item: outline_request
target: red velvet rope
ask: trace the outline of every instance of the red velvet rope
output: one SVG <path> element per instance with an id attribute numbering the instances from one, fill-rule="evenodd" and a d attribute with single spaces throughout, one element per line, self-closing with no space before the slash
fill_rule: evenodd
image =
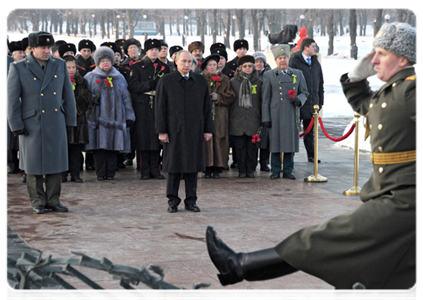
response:
<path id="1" fill-rule="evenodd" d="M 307 131 L 305 131 L 298 136 L 302 137 L 308 134 L 313 126 L 314 124 L 314 118 L 313 121 L 309 123 L 309 125 L 307 129 L 305 130 Z"/>
<path id="2" fill-rule="evenodd" d="M 334 138 L 329 135 L 324 127 L 323 123 L 320 117 L 318 117 L 321 128 L 323 132 L 326 136 L 328 138 L 331 140 L 336 142 L 341 141 L 347 138 L 353 132 L 355 128 L 355 124 L 353 124 L 348 132 L 343 136 L 339 138 Z"/>

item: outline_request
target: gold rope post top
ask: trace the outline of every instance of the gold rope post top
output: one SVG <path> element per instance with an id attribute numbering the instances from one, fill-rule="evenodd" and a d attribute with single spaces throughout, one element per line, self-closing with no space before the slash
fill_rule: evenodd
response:
<path id="1" fill-rule="evenodd" d="M 409 151 L 398 152 L 386 153 L 373 153 L 372 151 L 370 158 L 372 163 L 376 165 L 380 165 L 395 164 L 411 162 L 416 161 L 416 150 L 411 150 Z"/>

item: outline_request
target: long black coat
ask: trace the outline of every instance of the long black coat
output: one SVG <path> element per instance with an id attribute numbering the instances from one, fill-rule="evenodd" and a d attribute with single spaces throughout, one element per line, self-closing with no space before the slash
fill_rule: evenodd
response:
<path id="1" fill-rule="evenodd" d="M 314 105 L 318 105 L 322 107 L 324 103 L 324 83 L 322 69 L 316 55 L 311 56 L 311 65 L 308 64 L 304 59 L 301 51 L 296 51 L 293 55 L 289 62 L 289 66 L 294 69 L 301 70 L 306 81 L 307 87 L 309 94 L 306 101 L 300 110 L 300 119 L 312 119 L 314 111 Z"/>
<path id="2" fill-rule="evenodd" d="M 94 70 L 96 66 L 93 58 L 91 57 L 90 56 L 87 60 L 82 57 L 82 55 L 79 55 L 76 59 L 77 69 L 79 74 L 83 77 L 89 72 L 93 71 Z"/>
<path id="3" fill-rule="evenodd" d="M 133 108 L 136 116 L 136 120 L 132 127 L 134 128 L 133 135 L 134 150 L 160 150 L 160 143 L 155 128 L 155 113 L 154 113 L 156 97 L 154 95 L 151 100 L 151 95 L 145 94 L 154 91 L 157 83 L 154 83 L 154 77 L 160 81 L 160 77 L 170 72 L 169 66 L 157 59 L 153 62 L 146 55 L 143 59 L 132 65 L 131 70 L 127 78 L 128 84 L 128 89 L 131 94 Z M 154 67 L 155 63 L 158 66 Z"/>
<path id="4" fill-rule="evenodd" d="M 164 144 L 163 167 L 163 171 L 171 173 L 195 173 L 205 171 L 205 166 L 204 133 L 213 133 L 212 107 L 207 82 L 204 76 L 190 71 L 188 80 L 183 79 L 178 70 L 162 77 L 157 86 L 156 93 L 157 100 L 156 105 L 156 133 L 167 133 L 169 136 L 169 143 Z"/>

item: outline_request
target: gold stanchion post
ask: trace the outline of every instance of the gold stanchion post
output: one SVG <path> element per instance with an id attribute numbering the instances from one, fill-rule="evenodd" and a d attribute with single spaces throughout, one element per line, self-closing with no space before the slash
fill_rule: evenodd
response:
<path id="1" fill-rule="evenodd" d="M 314 121 L 314 174 L 304 178 L 304 181 L 311 182 L 327 182 L 327 178 L 318 174 L 318 123 L 319 113 L 318 115 L 319 106 L 315 104 L 314 108 L 315 112 L 313 115 Z"/>
<path id="2" fill-rule="evenodd" d="M 358 185 L 358 179 L 359 159 L 359 119 L 360 115 L 356 113 L 355 115 L 356 119 L 355 124 L 355 145 L 354 174 L 354 185 L 353 187 L 349 189 L 344 191 L 343 193 L 348 196 L 353 195 L 359 195 L 361 190 L 361 189 Z"/>

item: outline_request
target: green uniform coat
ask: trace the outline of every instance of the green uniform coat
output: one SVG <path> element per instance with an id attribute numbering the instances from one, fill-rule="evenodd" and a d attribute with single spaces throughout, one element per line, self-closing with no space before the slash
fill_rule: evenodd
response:
<path id="1" fill-rule="evenodd" d="M 416 198 L 415 185 L 416 175 L 415 162 L 399 163 L 400 164 L 373 165 L 373 172 L 368 182 L 363 186 L 360 196 L 363 204 L 353 211 L 336 217 L 322 224 L 301 229 L 275 247 L 281 257 L 294 267 L 317 277 L 340 289 L 351 289 L 355 283 L 360 282 L 368 289 L 401 289 L 413 287 L 416 279 L 416 222 L 415 206 Z M 373 153 L 386 153 L 416 150 L 416 85 L 414 68 L 407 68 L 400 71 L 375 93 L 370 90 L 368 81 L 346 82 L 346 74 L 341 79 L 344 92 L 353 109 L 363 115 L 369 113 L 368 120 L 371 130 L 371 145 Z"/>

